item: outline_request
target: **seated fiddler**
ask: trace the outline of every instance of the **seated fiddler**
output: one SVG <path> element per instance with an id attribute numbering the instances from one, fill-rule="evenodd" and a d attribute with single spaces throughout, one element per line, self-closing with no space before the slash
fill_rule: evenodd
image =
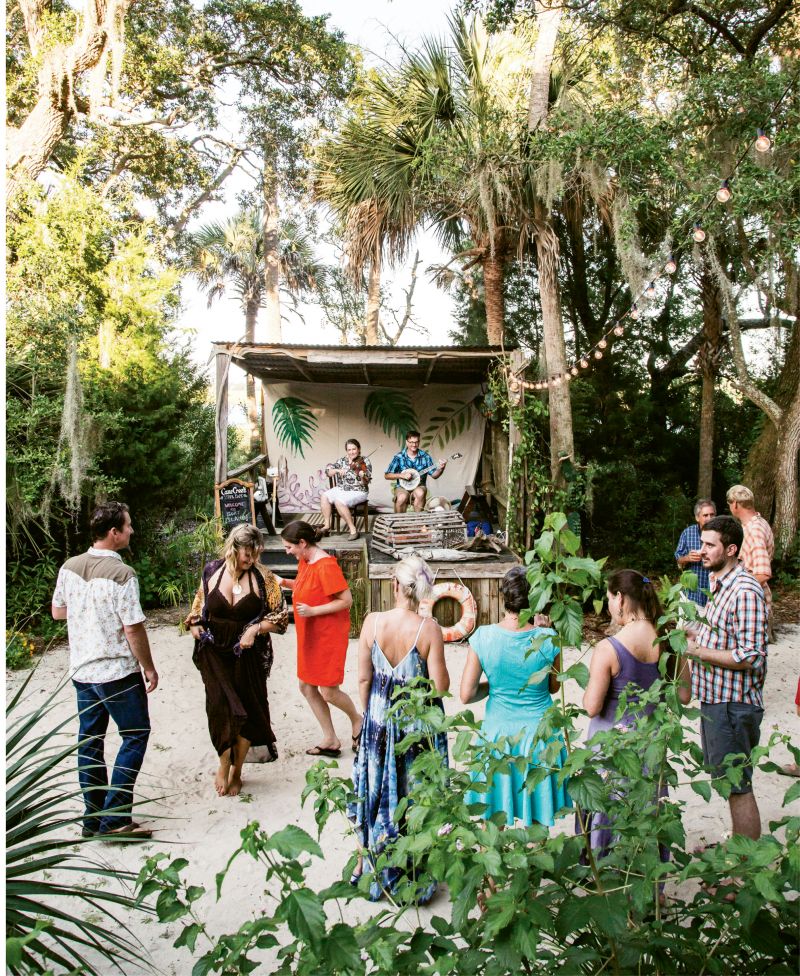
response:
<path id="1" fill-rule="evenodd" d="M 367 501 L 369 484 L 372 478 L 372 468 L 370 460 L 361 456 L 361 445 L 357 439 L 349 438 L 345 445 L 346 455 L 326 466 L 325 472 L 328 477 L 334 477 L 337 483 L 322 494 L 320 502 L 324 521 L 323 533 L 330 534 L 334 507 L 346 524 L 350 540 L 356 540 L 359 536 L 351 510 Z"/>
<path id="2" fill-rule="evenodd" d="M 427 451 L 420 450 L 420 432 L 410 430 L 406 435 L 406 447 L 394 455 L 385 473 L 385 479 L 395 481 L 394 509 L 396 513 L 406 513 L 410 501 L 414 510 L 420 512 L 424 508 L 427 490 L 426 481 L 429 474 L 434 479 L 439 478 L 445 469 L 447 461 L 443 459 L 435 462 Z"/>

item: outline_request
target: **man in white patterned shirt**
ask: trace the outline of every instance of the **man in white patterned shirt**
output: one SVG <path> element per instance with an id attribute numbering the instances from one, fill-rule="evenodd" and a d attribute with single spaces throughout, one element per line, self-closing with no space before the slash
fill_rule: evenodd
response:
<path id="1" fill-rule="evenodd" d="M 150 731 L 147 696 L 158 686 L 158 675 L 153 664 L 135 571 L 123 562 L 118 552 L 128 547 L 133 530 L 127 505 L 110 501 L 95 509 L 90 522 L 93 544 L 85 554 L 68 559 L 60 569 L 52 603 L 52 617 L 67 620 L 70 651 L 70 666 L 79 709 L 78 773 L 85 806 L 83 837 L 96 835 L 146 840 L 153 833 L 132 821 L 133 788 L 143 762 Z M 104 741 L 110 717 L 116 723 L 122 740 L 109 783 L 104 754 Z"/>

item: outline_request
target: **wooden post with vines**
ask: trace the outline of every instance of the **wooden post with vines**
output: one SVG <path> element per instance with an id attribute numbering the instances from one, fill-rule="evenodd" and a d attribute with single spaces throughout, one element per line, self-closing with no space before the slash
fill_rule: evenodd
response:
<path id="1" fill-rule="evenodd" d="M 216 355 L 216 396 L 215 419 L 215 483 L 220 484 L 226 480 L 228 460 L 227 452 L 228 438 L 228 384 L 231 355 L 217 350 Z"/>

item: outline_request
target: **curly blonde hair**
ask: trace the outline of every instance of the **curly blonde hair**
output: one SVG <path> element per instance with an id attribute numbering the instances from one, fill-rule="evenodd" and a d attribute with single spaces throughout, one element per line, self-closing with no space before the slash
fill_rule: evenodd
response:
<path id="1" fill-rule="evenodd" d="M 241 524 L 233 528 L 224 542 L 220 553 L 225 562 L 226 568 L 231 576 L 236 577 L 237 553 L 242 550 L 252 550 L 255 562 L 263 549 L 263 537 L 260 529 L 253 525 Z"/>

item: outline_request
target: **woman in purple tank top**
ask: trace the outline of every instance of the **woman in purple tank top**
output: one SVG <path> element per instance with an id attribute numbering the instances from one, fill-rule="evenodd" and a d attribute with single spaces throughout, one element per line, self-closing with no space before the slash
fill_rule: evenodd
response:
<path id="1" fill-rule="evenodd" d="M 587 734 L 587 742 L 598 732 L 630 726 L 643 712 L 654 710 L 653 704 L 643 710 L 636 707 L 637 698 L 631 687 L 626 710 L 618 715 L 621 694 L 630 685 L 645 691 L 660 678 L 659 659 L 665 644 L 657 643 L 659 636 L 657 622 L 663 611 L 653 585 L 647 577 L 636 571 L 625 569 L 614 572 L 609 579 L 607 589 L 608 606 L 612 621 L 620 627 L 616 635 L 603 640 L 596 645 L 592 654 L 589 683 L 584 694 L 583 705 L 591 719 Z M 613 837 L 613 826 L 604 814 L 583 811 L 576 816 L 576 832 L 582 833 L 581 820 L 590 832 L 592 847 L 600 857 L 609 850 Z M 681 665 L 681 700 L 688 704 L 689 696 L 687 663 Z M 662 849 L 662 860 L 669 860 L 668 852 Z"/>

